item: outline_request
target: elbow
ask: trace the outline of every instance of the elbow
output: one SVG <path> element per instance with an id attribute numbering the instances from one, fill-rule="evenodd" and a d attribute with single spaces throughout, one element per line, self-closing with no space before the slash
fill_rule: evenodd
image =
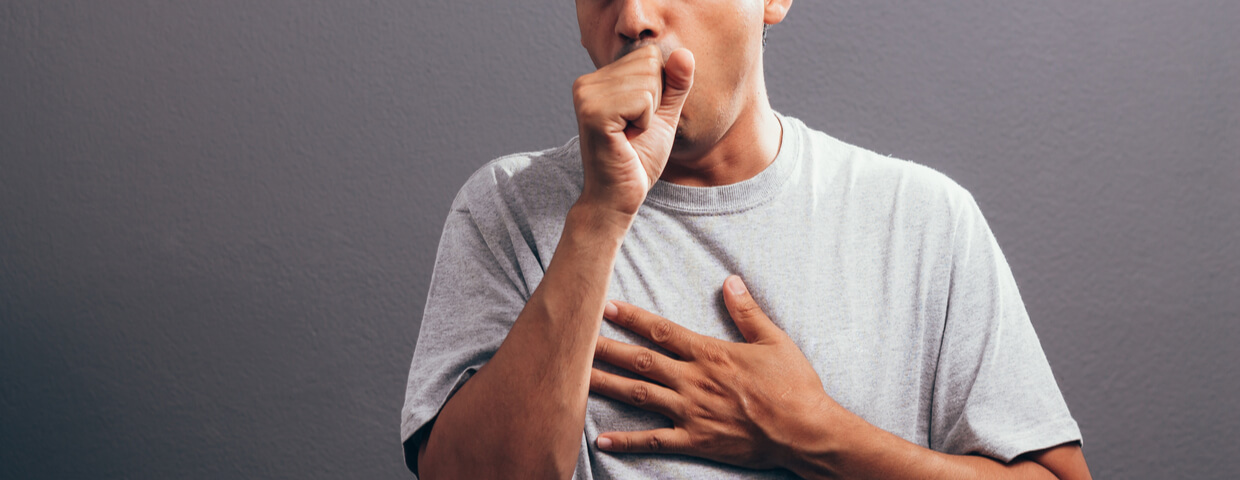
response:
<path id="1" fill-rule="evenodd" d="M 402 446 L 403 448 L 405 464 L 409 471 L 415 475 L 418 475 L 418 460 L 420 442 L 415 441 L 415 437 L 412 437 L 405 441 Z"/>
<path id="2" fill-rule="evenodd" d="M 422 480 L 470 478 L 552 479 L 572 480 L 576 466 L 576 457 L 568 462 L 556 458 L 548 452 L 543 457 L 525 455 L 515 456 L 507 454 L 513 452 L 469 452 L 463 455 L 446 454 L 426 447 L 426 442 L 421 442 L 415 465 L 411 465 L 410 469 Z"/>

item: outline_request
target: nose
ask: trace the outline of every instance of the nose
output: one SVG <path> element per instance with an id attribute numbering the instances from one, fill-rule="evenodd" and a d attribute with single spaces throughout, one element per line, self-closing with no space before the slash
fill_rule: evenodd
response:
<path id="1" fill-rule="evenodd" d="M 662 27 L 658 20 L 657 4 L 660 0 L 617 0 L 619 10 L 616 25 L 616 32 L 626 44 L 657 37 Z"/>

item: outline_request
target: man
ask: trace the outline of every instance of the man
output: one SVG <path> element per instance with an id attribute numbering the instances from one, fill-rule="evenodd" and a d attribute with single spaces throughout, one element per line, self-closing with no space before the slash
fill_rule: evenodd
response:
<path id="1" fill-rule="evenodd" d="M 1089 478 L 1076 425 L 1068 413 L 1025 312 L 1006 264 L 969 194 L 927 168 L 853 148 L 770 110 L 762 75 L 763 29 L 784 19 L 792 0 L 577 0 L 581 42 L 598 68 L 572 86 L 580 135 L 563 147 L 498 159 L 479 170 L 459 192 L 445 226 L 409 382 L 402 425 L 409 467 L 427 478 Z"/>

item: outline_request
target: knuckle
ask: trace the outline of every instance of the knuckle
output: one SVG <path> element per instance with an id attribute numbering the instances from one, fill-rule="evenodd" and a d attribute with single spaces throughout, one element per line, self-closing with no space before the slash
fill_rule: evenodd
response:
<path id="1" fill-rule="evenodd" d="M 648 447 L 651 452 L 657 452 L 662 450 L 664 443 L 657 435 L 652 435 L 648 441 Z"/>
<path id="2" fill-rule="evenodd" d="M 661 52 L 659 48 L 656 44 L 650 43 L 643 46 L 639 49 L 639 53 L 645 57 L 657 57 L 661 56 Z"/>
<path id="3" fill-rule="evenodd" d="M 592 100 L 592 99 L 582 96 L 575 99 L 575 103 L 578 117 L 588 119 L 599 116 L 598 109 Z"/>
<path id="4" fill-rule="evenodd" d="M 710 343 L 705 343 L 701 348 L 701 357 L 705 359 L 706 361 L 717 364 L 722 363 L 726 360 L 726 353 L 721 346 L 712 342 Z"/>
<path id="5" fill-rule="evenodd" d="M 653 77 L 647 85 L 643 86 L 646 91 L 649 92 L 651 98 L 652 104 L 658 104 L 662 90 L 661 80 L 657 77 Z"/>
<path id="6" fill-rule="evenodd" d="M 579 104 L 583 103 L 591 97 L 592 88 L 589 81 L 584 77 L 580 77 L 573 83 L 572 92 L 574 100 Z"/>
<path id="7" fill-rule="evenodd" d="M 650 56 L 645 59 L 644 65 L 652 74 L 661 73 L 662 67 L 662 61 L 659 55 L 657 48 L 652 47 L 649 52 Z"/>
<path id="8" fill-rule="evenodd" d="M 634 361 L 634 366 L 636 370 L 643 372 L 649 371 L 653 366 L 655 360 L 653 353 L 646 351 L 642 351 L 637 354 Z"/>
<path id="9" fill-rule="evenodd" d="M 666 320 L 662 320 L 655 324 L 655 325 L 651 332 L 651 339 L 657 343 L 663 344 L 671 340 L 674 332 L 671 322 Z"/>
<path id="10" fill-rule="evenodd" d="M 638 384 L 633 389 L 631 393 L 631 399 L 635 405 L 640 405 L 644 404 L 649 400 L 650 392 L 648 387 L 643 384 Z"/>
<path id="11" fill-rule="evenodd" d="M 631 309 L 621 309 L 620 314 L 618 319 L 623 327 L 630 328 L 638 323 L 638 316 L 636 312 Z"/>
<path id="12" fill-rule="evenodd" d="M 758 305 L 751 298 L 743 301 L 736 307 L 737 313 L 741 316 L 748 318 L 752 318 L 762 314 L 762 312 Z"/>

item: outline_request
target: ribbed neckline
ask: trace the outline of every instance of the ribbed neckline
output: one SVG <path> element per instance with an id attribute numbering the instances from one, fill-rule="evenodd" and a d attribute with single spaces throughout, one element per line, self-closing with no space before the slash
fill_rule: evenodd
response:
<path id="1" fill-rule="evenodd" d="M 709 187 L 684 186 L 662 181 L 656 182 L 647 196 L 646 204 L 683 213 L 699 215 L 715 215 L 733 213 L 753 208 L 772 199 L 780 193 L 784 185 L 794 172 L 800 157 L 801 124 L 795 119 L 775 113 L 783 128 L 783 132 L 779 152 L 773 162 L 758 174 L 751 178 L 734 184 Z"/>

